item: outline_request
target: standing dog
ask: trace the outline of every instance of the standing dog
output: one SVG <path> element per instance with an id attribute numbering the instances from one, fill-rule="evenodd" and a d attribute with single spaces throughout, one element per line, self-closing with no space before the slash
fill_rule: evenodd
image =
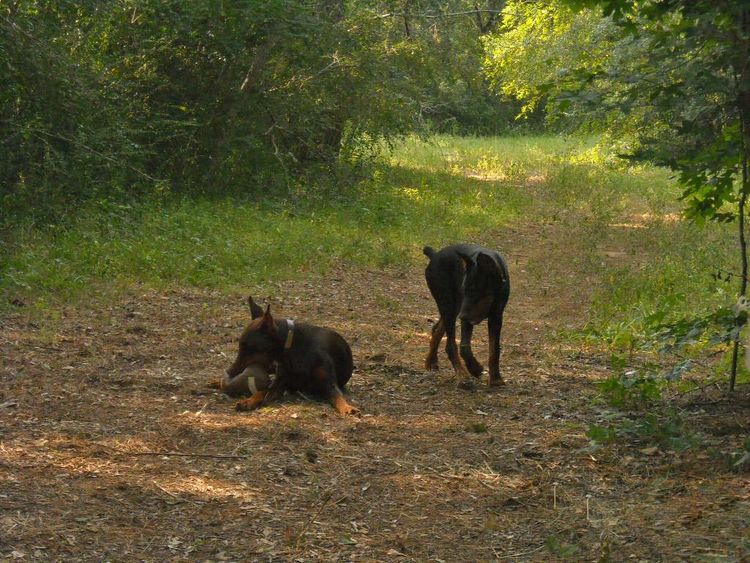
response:
<path id="1" fill-rule="evenodd" d="M 508 269 L 504 259 L 498 252 L 472 244 L 456 244 L 444 248 L 437 252 L 428 246 L 423 249 L 424 254 L 430 258 L 425 274 L 428 287 L 437 304 L 440 317 L 433 327 L 429 352 L 425 362 L 427 370 L 434 370 L 438 368 L 437 353 L 443 335 L 447 336 L 446 351 L 463 387 L 471 387 L 470 374 L 477 378 L 481 376 L 483 369 L 472 353 L 471 342 L 473 327 L 484 319 L 488 319 L 489 345 L 489 386 L 504 385 L 499 368 L 503 314 L 510 295 L 510 287 Z M 455 322 L 458 317 L 461 321 L 460 358 L 455 341 Z"/>
<path id="2" fill-rule="evenodd" d="M 260 368 L 267 373 L 276 372 L 276 376 L 268 389 L 257 390 L 249 398 L 236 402 L 236 410 L 250 410 L 258 408 L 266 402 L 279 397 L 287 390 L 305 392 L 327 398 L 340 414 L 357 414 L 358 410 L 347 402 L 342 392 L 353 371 L 353 362 L 351 349 L 344 338 L 332 330 L 303 323 L 295 323 L 289 320 L 275 320 L 270 314 L 270 304 L 265 312 L 248 297 L 252 320 L 240 337 L 238 355 L 226 373 L 231 382 L 251 367 Z"/>

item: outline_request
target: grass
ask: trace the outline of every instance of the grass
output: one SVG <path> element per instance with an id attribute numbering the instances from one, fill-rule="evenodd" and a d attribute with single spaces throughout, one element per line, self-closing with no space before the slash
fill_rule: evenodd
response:
<path id="1" fill-rule="evenodd" d="M 736 288 L 712 279 L 711 272 L 735 263 L 732 226 L 710 225 L 701 229 L 677 218 L 679 190 L 664 172 L 650 167 L 619 169 L 592 139 L 575 140 L 551 136 L 490 138 L 436 137 L 427 142 L 411 138 L 399 145 L 388 161 L 378 165 L 369 179 L 352 181 L 343 188 L 324 184 L 299 186 L 293 197 L 202 199 L 165 198 L 121 206 L 104 202 L 86 206 L 62 226 L 19 226 L 8 236 L 4 250 L 0 250 L 0 307 L 17 298 L 47 304 L 89 294 L 92 288 L 123 288 L 138 284 L 152 287 L 195 286 L 230 291 L 306 275 L 326 273 L 345 264 L 360 267 L 398 266 L 422 259 L 421 246 L 468 240 L 490 243 L 499 230 L 516 225 L 556 224 L 577 248 L 572 268 L 584 269 L 601 281 L 588 314 L 588 333 L 615 343 L 623 335 L 644 330 L 645 320 L 654 309 L 668 307 L 675 316 L 729 301 Z M 620 262 L 601 258 L 608 248 L 629 256 Z M 528 265 L 540 279 L 548 274 L 544 263 Z"/>
<path id="2" fill-rule="evenodd" d="M 126 286 L 135 282 L 157 287 L 174 284 L 229 289 L 327 271 L 343 262 L 359 266 L 385 266 L 415 259 L 424 244 L 438 245 L 448 241 L 476 237 L 481 233 L 504 226 L 519 216 L 529 205 L 528 197 L 514 187 L 454 173 L 451 162 L 433 158 L 438 145 L 423 145 L 414 141 L 404 145 L 391 162 L 378 168 L 371 178 L 341 192 L 327 186 L 303 186 L 292 201 L 271 197 L 262 201 L 177 199 L 143 202 L 124 207 L 98 203 L 81 210 L 62 227 L 18 227 L 3 255 L 1 290 L 6 296 L 22 294 L 34 297 L 54 294 L 66 300 L 102 281 Z M 413 162 L 408 151 L 425 155 L 425 162 Z"/>

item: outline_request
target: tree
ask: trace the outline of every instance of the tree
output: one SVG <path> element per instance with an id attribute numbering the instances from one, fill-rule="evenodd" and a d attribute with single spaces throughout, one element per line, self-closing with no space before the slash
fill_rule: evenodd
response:
<path id="1" fill-rule="evenodd" d="M 597 125 L 628 135 L 630 148 L 623 144 L 629 158 L 650 161 L 674 170 L 682 187 L 687 215 L 696 221 L 737 221 L 740 252 L 740 295 L 746 295 L 748 264 L 745 228 L 748 192 L 748 160 L 750 156 L 750 2 L 729 0 L 682 0 L 638 2 L 634 0 L 561 0 L 553 3 L 509 2 L 502 34 L 488 40 L 486 66 L 491 77 L 506 90 L 532 104 L 545 100 L 550 114 L 575 120 L 588 113 Z M 739 326 L 733 327 L 733 359 L 729 387 L 734 389 L 737 367 Z M 519 61 L 511 66 L 510 42 L 525 39 Z M 522 72 L 531 66 L 541 70 L 526 77 Z M 737 324 L 745 318 L 738 315 Z"/>
<path id="2" fill-rule="evenodd" d="M 341 159 L 375 153 L 387 142 L 411 132 L 429 129 L 500 130 L 513 119 L 508 105 L 491 97 L 480 71 L 480 35 L 496 26 L 503 0 L 379 0 L 259 0 L 251 2 L 185 2 L 178 0 L 86 0 L 79 2 L 53 2 L 49 0 L 12 0 L 0 4 L 0 142 L 0 196 L 6 216 L 53 219 L 78 208 L 82 201 L 138 198 L 152 192 L 237 193 L 262 199 L 272 189 L 285 190 L 304 174 L 329 172 Z"/>

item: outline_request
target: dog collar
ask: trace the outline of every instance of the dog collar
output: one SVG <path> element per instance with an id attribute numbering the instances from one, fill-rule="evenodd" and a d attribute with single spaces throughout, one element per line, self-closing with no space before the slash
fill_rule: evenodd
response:
<path id="1" fill-rule="evenodd" d="M 294 328 L 294 321 L 290 319 L 286 319 L 287 327 L 287 333 L 285 342 L 284 349 L 287 350 L 291 348 L 293 342 Z"/>

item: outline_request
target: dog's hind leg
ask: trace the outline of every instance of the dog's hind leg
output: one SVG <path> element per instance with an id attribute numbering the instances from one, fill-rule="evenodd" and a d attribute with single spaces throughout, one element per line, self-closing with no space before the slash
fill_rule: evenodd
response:
<path id="1" fill-rule="evenodd" d="M 318 392 L 324 392 L 327 396 L 331 404 L 339 414 L 346 415 L 356 415 L 360 413 L 359 409 L 353 406 L 347 401 L 337 383 L 337 379 L 334 364 L 330 359 L 324 358 L 322 364 L 312 370 L 312 375 L 318 386 Z"/>
<path id="2" fill-rule="evenodd" d="M 470 377 L 470 374 L 464 365 L 458 351 L 455 338 L 455 315 L 449 320 L 443 317 L 447 341 L 446 346 L 446 352 L 450 360 L 455 372 L 459 379 L 458 383 L 459 387 L 470 389 L 474 387 L 474 384 Z"/>
<path id="3" fill-rule="evenodd" d="M 503 319 L 502 311 L 498 316 L 493 315 L 488 318 L 488 322 L 489 344 L 490 348 L 489 355 L 489 386 L 495 386 L 505 385 L 505 383 L 500 373 L 499 362 L 502 351 L 501 334 Z"/>
<path id="4" fill-rule="evenodd" d="M 461 331 L 460 354 L 464 361 L 468 370 L 472 376 L 478 378 L 482 375 L 483 369 L 482 365 L 478 362 L 473 353 L 471 347 L 471 339 L 473 331 L 473 326 L 469 321 L 463 320 L 461 322 Z"/>
<path id="5" fill-rule="evenodd" d="M 428 370 L 433 371 L 438 369 L 438 353 L 440 342 L 445 333 L 444 323 L 441 317 L 433 326 L 432 331 L 429 351 L 425 361 L 425 369 Z"/>
<path id="6" fill-rule="evenodd" d="M 333 386 L 336 388 L 330 391 L 329 399 L 331 404 L 339 414 L 346 415 L 357 415 L 361 412 L 358 408 L 353 406 L 347 401 L 342 392 L 337 386 Z"/>

